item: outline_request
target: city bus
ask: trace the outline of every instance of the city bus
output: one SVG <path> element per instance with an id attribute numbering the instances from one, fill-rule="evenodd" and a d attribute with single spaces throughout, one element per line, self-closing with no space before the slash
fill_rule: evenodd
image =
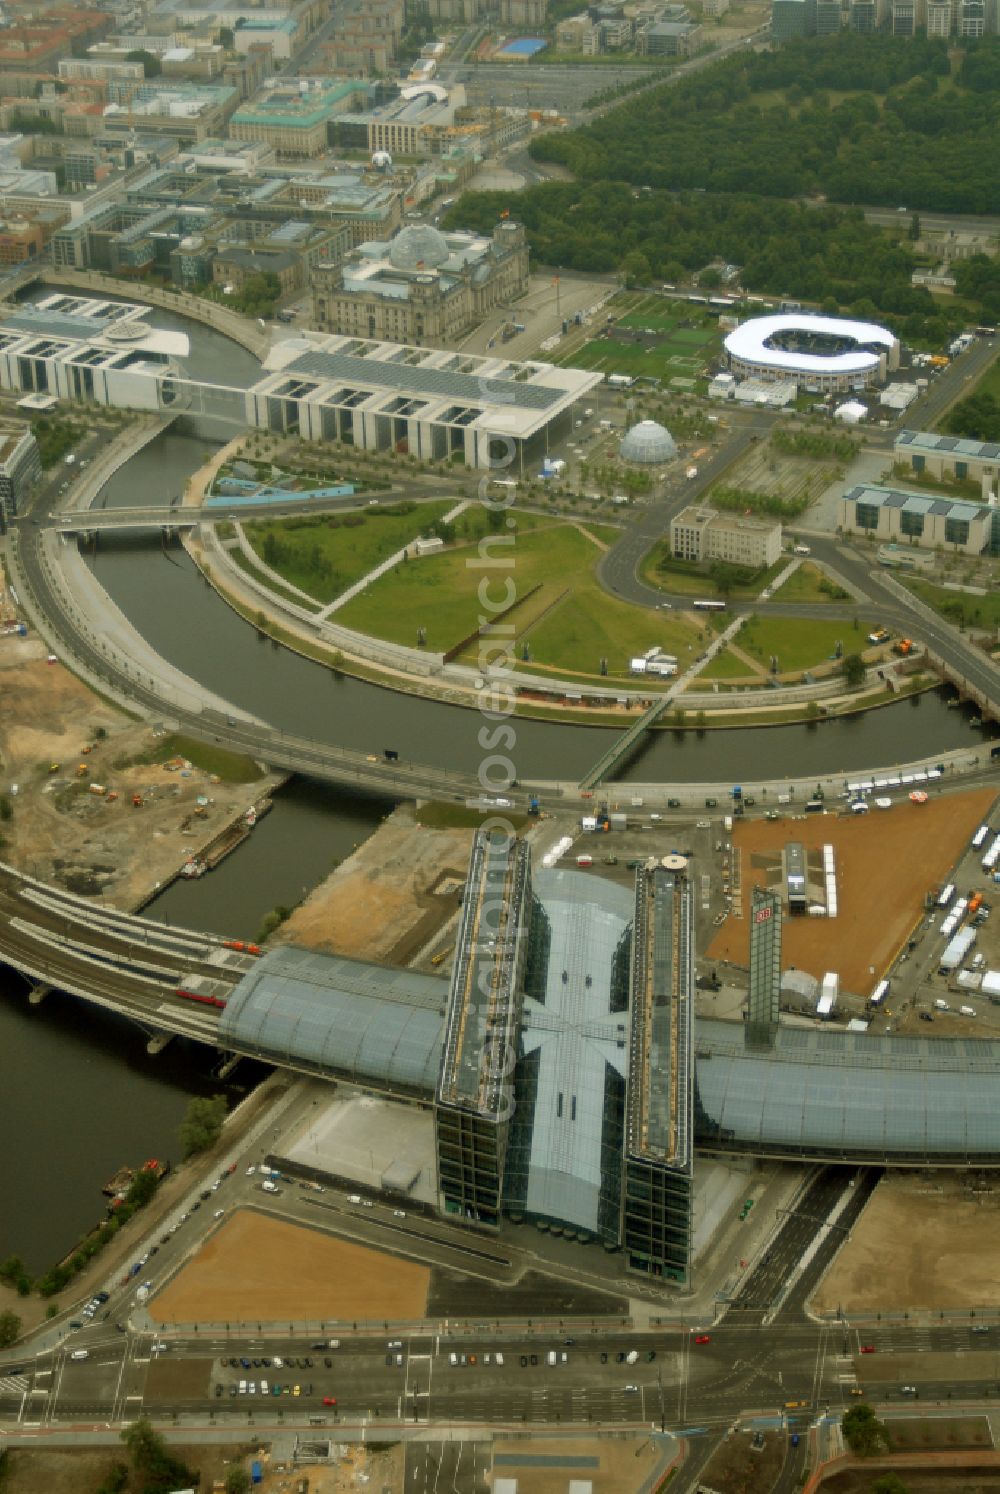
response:
<path id="1" fill-rule="evenodd" d="M 980 849 L 985 842 L 989 835 L 989 824 L 982 824 L 977 830 L 971 840 L 971 849 Z"/>
<path id="2" fill-rule="evenodd" d="M 692 605 L 695 610 L 714 611 L 726 611 L 726 602 L 721 600 L 707 599 L 694 600 Z"/>

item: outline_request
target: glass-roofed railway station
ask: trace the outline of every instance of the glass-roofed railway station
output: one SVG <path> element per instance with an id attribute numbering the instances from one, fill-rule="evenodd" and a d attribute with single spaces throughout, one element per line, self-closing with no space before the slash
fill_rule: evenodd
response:
<path id="1" fill-rule="evenodd" d="M 739 1023 L 694 1018 L 693 892 L 683 857 L 637 870 L 634 891 L 572 869 L 533 870 L 525 842 L 479 831 L 471 854 L 451 980 L 288 947 L 269 950 L 241 980 L 221 1016 L 219 1046 L 403 1101 L 392 1123 L 397 1133 L 432 1127 L 425 1168 L 435 1176 L 421 1198 L 447 1218 L 495 1233 L 508 1218 L 623 1253 L 628 1270 L 683 1284 L 691 1280 L 695 1153 L 912 1166 L 1000 1166 L 1000 1044 L 973 1040 L 931 1040 L 775 1025 L 763 1034 Z M 413 1171 L 381 1178 L 382 1187 L 404 1200 Z M 327 1177 L 348 1177 L 329 1164 Z"/>

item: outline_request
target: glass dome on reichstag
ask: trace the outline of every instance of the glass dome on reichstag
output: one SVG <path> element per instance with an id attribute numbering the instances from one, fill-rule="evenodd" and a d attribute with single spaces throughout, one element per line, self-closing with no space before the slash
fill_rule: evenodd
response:
<path id="1" fill-rule="evenodd" d="M 624 460 L 651 465 L 667 462 L 677 456 L 677 445 L 669 432 L 663 425 L 651 420 L 643 420 L 632 427 L 621 440 L 619 451 Z"/>
<path id="2" fill-rule="evenodd" d="M 394 268 L 411 271 L 423 268 L 438 268 L 447 261 L 451 253 L 446 239 L 437 229 L 427 224 L 416 224 L 403 228 L 392 241 L 389 250 L 389 259 Z"/>

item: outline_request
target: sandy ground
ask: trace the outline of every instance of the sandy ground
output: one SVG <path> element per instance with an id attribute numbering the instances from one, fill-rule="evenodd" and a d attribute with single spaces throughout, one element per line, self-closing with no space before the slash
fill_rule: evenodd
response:
<path id="1" fill-rule="evenodd" d="M 787 841 L 801 841 L 808 851 L 830 843 L 836 850 L 838 918 L 784 918 L 782 930 L 782 969 L 797 967 L 819 978 L 827 971 L 838 971 L 842 989 L 865 997 L 894 958 L 916 921 L 923 915 L 925 894 L 932 885 L 947 880 L 947 873 L 967 847 L 970 836 L 996 800 L 992 789 L 934 797 L 920 806 L 904 801 L 885 812 L 873 810 L 866 816 L 813 815 L 773 822 L 754 820 L 737 823 L 732 839 L 741 857 L 743 918 L 728 917 L 708 948 L 708 958 L 747 966 L 749 934 L 748 909 L 752 884 L 780 886 L 780 854 Z"/>
<path id="2" fill-rule="evenodd" d="M 996 1242 L 1000 1219 L 1000 1184 L 988 1173 L 990 1193 L 970 1194 L 969 1180 L 958 1174 L 939 1172 L 927 1175 L 909 1174 L 888 1175 L 879 1185 L 867 1209 L 811 1301 L 811 1308 L 820 1313 L 834 1313 L 840 1304 L 845 1313 L 938 1310 L 973 1308 L 1000 1309 L 1000 1280 L 996 1267 Z"/>
<path id="3" fill-rule="evenodd" d="M 298 907 L 280 930 L 279 940 L 327 952 L 397 964 L 408 963 L 457 910 L 457 888 L 464 884 L 473 831 L 467 829 L 435 830 L 420 827 L 410 806 L 402 806 Z M 433 889 L 442 882 L 448 890 L 436 893 Z"/>
<path id="4" fill-rule="evenodd" d="M 114 1446 L 101 1449 L 12 1449 L 10 1453 L 10 1470 L 3 1484 L 4 1494 L 91 1494 L 99 1488 L 115 1462 L 127 1461 L 124 1448 Z M 201 1474 L 200 1488 L 204 1491 L 212 1490 L 217 1479 L 221 1489 L 227 1470 L 238 1461 L 249 1467 L 250 1458 L 260 1455 L 256 1444 L 208 1446 L 201 1445 L 187 1446 L 171 1442 L 169 1451 L 191 1470 Z M 310 1494 L 326 1494 L 326 1486 L 310 1482 Z M 283 1487 L 278 1481 L 259 1486 L 276 1492 Z M 295 1486 L 290 1480 L 287 1487 L 292 1490 Z"/>
<path id="5" fill-rule="evenodd" d="M 641 1487 L 658 1464 L 658 1452 L 645 1433 L 641 1438 L 619 1437 L 610 1438 L 536 1437 L 512 1442 L 497 1440 L 494 1446 L 494 1481 L 502 1477 L 516 1479 L 518 1494 L 565 1494 L 573 1478 L 590 1485 L 594 1494 L 626 1494 Z M 590 1466 L 552 1465 L 545 1467 L 530 1466 L 530 1460 L 539 1456 L 550 1458 L 585 1458 L 595 1460 Z M 501 1463 L 501 1458 L 514 1460 Z"/>
<path id="6" fill-rule="evenodd" d="M 246 786 L 217 783 L 202 771 L 171 771 L 160 765 L 115 768 L 114 763 L 146 752 L 155 740 L 149 726 L 134 723 L 93 694 L 60 664 L 47 665 L 44 643 L 30 638 L 0 638 L 0 772 L 5 789 L 17 783 L 13 819 L 1 828 L 6 842 L 2 854 L 11 864 L 79 894 L 107 900 L 123 910 L 134 907 L 158 882 L 168 880 L 185 860 L 215 836 L 255 797 L 277 780 L 271 777 Z M 77 790 L 91 781 L 118 792 L 116 801 Z M 209 799 L 204 816 L 194 815 L 198 795 Z M 145 804 L 140 811 L 131 806 L 132 793 L 141 792 Z"/>
<path id="7" fill-rule="evenodd" d="M 239 1210 L 214 1232 L 188 1265 L 149 1303 L 150 1316 L 163 1323 L 215 1322 L 417 1320 L 425 1315 L 430 1273 L 427 1268 L 247 1210 Z"/>

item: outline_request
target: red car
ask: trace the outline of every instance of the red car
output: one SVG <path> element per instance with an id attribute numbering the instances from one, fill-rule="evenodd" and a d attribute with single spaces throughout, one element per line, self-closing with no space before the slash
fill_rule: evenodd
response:
<path id="1" fill-rule="evenodd" d="M 694 1341 L 696 1345 L 701 1345 L 711 1343 L 710 1335 L 706 1334 L 700 1334 L 695 1336 Z"/>
<path id="2" fill-rule="evenodd" d="M 322 1404 L 325 1406 L 337 1406 L 337 1399 L 334 1397 L 324 1397 Z"/>
<path id="3" fill-rule="evenodd" d="M 874 1345 L 869 1344 L 860 1346 L 860 1354 L 872 1354 L 876 1352 L 876 1349 Z"/>

